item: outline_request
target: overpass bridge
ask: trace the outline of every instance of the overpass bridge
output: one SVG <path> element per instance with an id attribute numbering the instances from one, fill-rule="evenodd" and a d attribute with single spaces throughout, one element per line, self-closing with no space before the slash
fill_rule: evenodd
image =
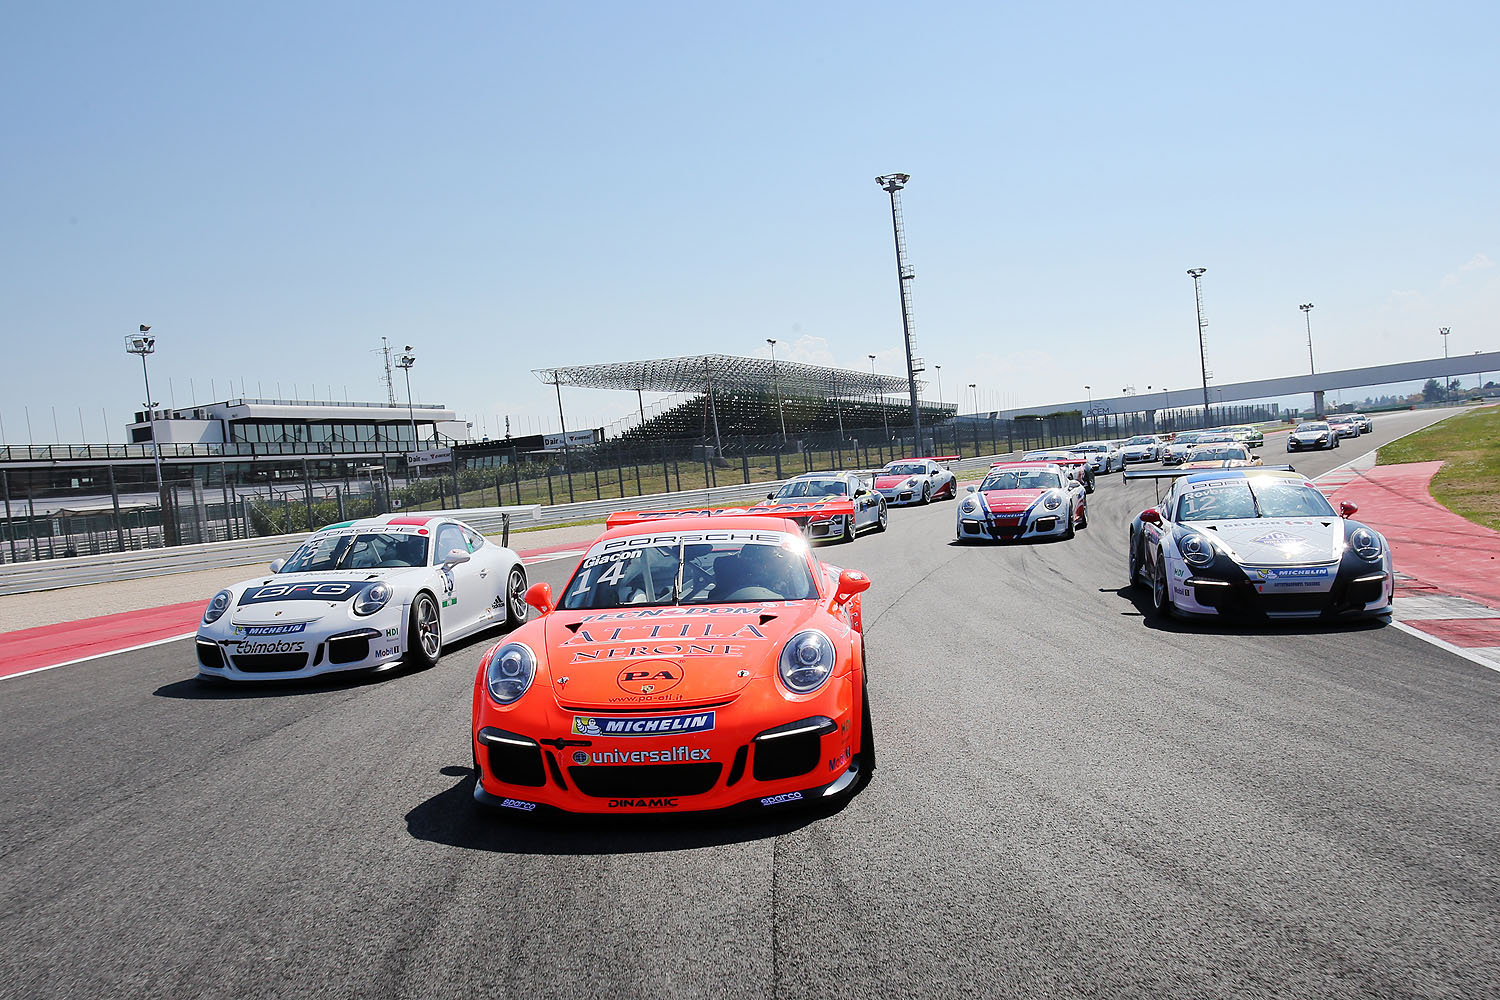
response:
<path id="1" fill-rule="evenodd" d="M 1373 387 L 1403 382 L 1423 382 L 1431 378 L 1445 380 L 1461 375 L 1490 372 L 1500 373 L 1500 351 L 1465 355 L 1233 383 L 1211 383 L 1208 389 L 1210 404 L 1216 406 L 1233 402 L 1274 399 L 1301 394 L 1313 395 L 1315 414 L 1324 413 L 1324 394 L 1333 390 Z M 1182 388 L 997 410 L 988 415 L 1001 419 L 1075 410 L 1094 416 L 1113 414 L 1152 413 L 1158 410 L 1200 408 L 1205 404 L 1201 385 Z"/>

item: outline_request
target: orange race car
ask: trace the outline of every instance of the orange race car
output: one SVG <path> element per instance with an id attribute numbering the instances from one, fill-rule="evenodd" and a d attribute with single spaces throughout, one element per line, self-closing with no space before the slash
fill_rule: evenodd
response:
<path id="1" fill-rule="evenodd" d="M 738 511 L 626 512 L 609 516 L 605 533 L 589 548 L 556 602 L 548 583 L 534 584 L 525 598 L 541 614 L 484 652 L 473 688 L 472 746 L 477 774 L 474 797 L 482 805 L 523 812 L 656 813 L 743 807 L 755 811 L 852 792 L 874 768 L 874 745 L 866 693 L 859 595 L 871 585 L 865 574 L 820 563 L 790 518 Z"/>

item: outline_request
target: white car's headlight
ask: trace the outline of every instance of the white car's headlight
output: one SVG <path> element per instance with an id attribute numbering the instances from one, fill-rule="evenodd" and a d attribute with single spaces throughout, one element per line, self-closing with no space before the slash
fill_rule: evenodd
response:
<path id="1" fill-rule="evenodd" d="M 966 513 L 974 513 L 977 509 L 977 505 L 973 499 L 969 498 L 970 499 L 965 499 L 961 505 L 961 510 Z"/>
<path id="2" fill-rule="evenodd" d="M 783 683 L 789 690 L 801 694 L 812 692 L 825 683 L 832 672 L 836 657 L 832 642 L 822 633 L 812 629 L 795 634 L 783 647 L 779 661 L 779 674 Z"/>
<path id="3" fill-rule="evenodd" d="M 914 487 L 917 483 L 917 477 L 911 477 L 906 481 L 904 485 L 910 487 Z"/>
<path id="4" fill-rule="evenodd" d="M 353 611 L 358 616 L 367 616 L 373 614 L 386 606 L 392 595 L 392 588 L 384 582 L 379 582 L 363 591 L 353 602 Z"/>
<path id="5" fill-rule="evenodd" d="M 1360 527 L 1350 534 L 1349 545 L 1360 558 L 1373 562 L 1379 560 L 1383 554 L 1383 546 L 1379 538 L 1375 533 L 1364 527 Z"/>
<path id="6" fill-rule="evenodd" d="M 515 642 L 509 642 L 497 649 L 491 657 L 486 670 L 486 684 L 491 697 L 500 704 L 511 704 L 523 695 L 529 688 L 535 676 L 536 662 L 533 652 L 525 645 Z"/>
<path id="7" fill-rule="evenodd" d="M 1043 501 L 1043 506 L 1049 510 L 1054 510 L 1060 507 L 1063 499 L 1061 493 L 1053 492 L 1046 495 Z"/>
<path id="8" fill-rule="evenodd" d="M 210 601 L 206 609 L 202 620 L 205 625 L 214 623 L 227 611 L 233 598 L 231 590 L 226 589 L 218 592 Z"/>
<path id="9" fill-rule="evenodd" d="M 1202 535 L 1196 532 L 1186 532 L 1177 540 L 1178 547 L 1184 558 L 1189 564 L 1198 567 L 1205 567 L 1213 562 L 1215 555 L 1212 543 Z"/>

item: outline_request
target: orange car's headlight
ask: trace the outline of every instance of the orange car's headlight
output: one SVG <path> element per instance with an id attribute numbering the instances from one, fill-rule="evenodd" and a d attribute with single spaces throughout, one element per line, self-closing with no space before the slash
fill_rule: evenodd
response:
<path id="1" fill-rule="evenodd" d="M 491 697 L 500 704 L 511 704 L 521 697 L 529 688 L 535 676 L 536 660 L 533 652 L 526 646 L 517 642 L 509 642 L 497 649 L 491 657 L 486 668 L 486 685 Z"/>
<path id="2" fill-rule="evenodd" d="M 836 652 L 830 639 L 820 631 L 806 629 L 790 638 L 781 651 L 778 669 L 781 680 L 788 689 L 799 694 L 811 693 L 825 683 L 832 672 L 836 661 Z"/>

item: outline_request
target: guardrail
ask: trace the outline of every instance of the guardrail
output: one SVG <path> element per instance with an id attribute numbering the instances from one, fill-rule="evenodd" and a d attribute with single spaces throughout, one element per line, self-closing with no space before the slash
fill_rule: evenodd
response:
<path id="1" fill-rule="evenodd" d="M 0 595 L 42 591 L 97 583 L 140 579 L 175 573 L 228 568 L 272 561 L 288 554 L 311 533 L 305 532 L 246 539 L 0 565 Z M 774 491 L 787 480 L 777 480 L 668 493 L 626 497 L 547 506 L 529 505 L 462 509 L 448 512 L 486 535 L 501 535 L 505 544 L 518 521 L 531 528 L 602 519 L 611 513 L 626 510 L 696 509 L 754 503 Z M 985 468 L 1006 454 L 954 461 L 949 467 L 959 473 Z"/>

